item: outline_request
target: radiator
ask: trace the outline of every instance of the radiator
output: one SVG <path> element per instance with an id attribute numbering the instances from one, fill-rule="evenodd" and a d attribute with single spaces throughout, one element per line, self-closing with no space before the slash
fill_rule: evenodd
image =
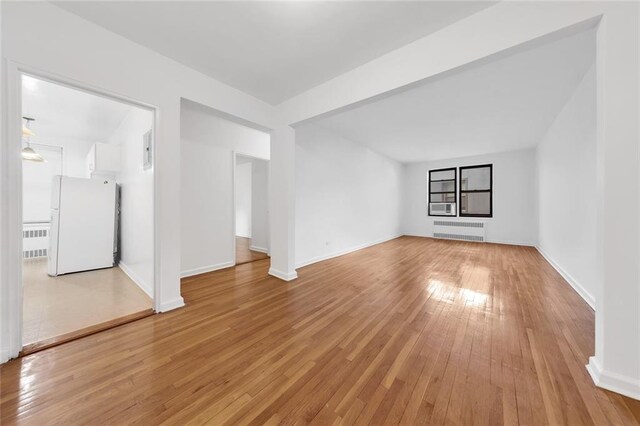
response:
<path id="1" fill-rule="evenodd" d="M 486 225 L 484 222 L 464 221 L 440 220 L 435 220 L 433 228 L 433 237 L 438 238 L 459 240 L 481 242 L 485 242 L 485 233 Z"/>
<path id="2" fill-rule="evenodd" d="M 46 257 L 48 253 L 49 242 L 50 222 L 42 222 L 40 223 L 27 223 L 23 224 L 23 258 L 29 258 Z"/>

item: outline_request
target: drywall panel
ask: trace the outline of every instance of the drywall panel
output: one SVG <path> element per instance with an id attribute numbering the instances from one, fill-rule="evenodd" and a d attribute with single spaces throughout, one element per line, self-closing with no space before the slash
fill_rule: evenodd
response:
<path id="1" fill-rule="evenodd" d="M 269 162 L 265 160 L 252 159 L 252 175 L 251 228 L 252 233 L 251 240 L 251 248 L 263 252 L 269 252 L 269 210 L 268 206 L 269 198 Z"/>
<path id="2" fill-rule="evenodd" d="M 595 306 L 595 294 L 597 282 L 596 211 L 597 207 L 596 180 L 596 78 L 594 65 L 584 77 L 573 96 L 565 106 L 537 148 L 538 164 L 539 234 L 538 247 L 563 273 L 590 305 Z"/>
<path id="3" fill-rule="evenodd" d="M 235 206 L 236 210 L 235 229 L 235 235 L 240 237 L 251 238 L 252 233 L 252 164 L 249 160 L 248 162 L 236 163 L 235 178 Z"/>
<path id="4" fill-rule="evenodd" d="M 120 145 L 120 164 L 121 170 L 116 179 L 120 186 L 121 195 L 120 206 L 120 266 L 147 294 L 153 297 L 154 290 L 154 168 L 145 170 L 143 166 L 143 135 L 153 128 L 153 112 L 133 107 L 109 139 L 109 143 Z"/>
<path id="5" fill-rule="evenodd" d="M 400 232 L 400 209 L 402 190 L 402 166 L 398 163 L 318 126 L 306 125 L 296 128 L 296 244 L 296 266 L 305 265 L 384 241 L 398 236 Z"/>

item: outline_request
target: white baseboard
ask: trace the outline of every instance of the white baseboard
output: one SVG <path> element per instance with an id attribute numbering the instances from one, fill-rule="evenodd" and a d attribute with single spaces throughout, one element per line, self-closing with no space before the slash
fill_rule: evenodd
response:
<path id="1" fill-rule="evenodd" d="M 585 301 L 591 308 L 595 310 L 595 298 L 566 271 L 538 246 L 536 246 L 537 251 L 544 257 L 547 261 L 571 286 Z"/>
<path id="2" fill-rule="evenodd" d="M 295 270 L 293 272 L 289 273 L 285 273 L 277 270 L 273 268 L 270 268 L 268 273 L 273 276 L 282 280 L 287 281 L 291 281 L 297 278 L 297 274 Z"/>
<path id="3" fill-rule="evenodd" d="M 235 261 L 230 261 L 217 264 L 201 267 L 183 271 L 180 274 L 180 278 L 184 278 L 205 273 L 214 271 L 234 266 L 235 265 Z"/>
<path id="4" fill-rule="evenodd" d="M 535 243 L 518 241 L 497 240 L 492 240 L 494 241 L 487 240 L 486 243 L 500 244 L 503 245 L 512 245 L 528 247 L 535 247 Z"/>
<path id="5" fill-rule="evenodd" d="M 270 251 L 266 248 L 261 247 L 252 245 L 250 245 L 249 249 L 253 251 L 261 252 L 264 253 L 268 254 L 269 252 Z"/>
<path id="6" fill-rule="evenodd" d="M 160 312 L 166 312 L 185 306 L 184 299 L 181 297 L 175 299 L 168 302 L 162 303 L 158 306 L 157 311 Z"/>
<path id="7" fill-rule="evenodd" d="M 378 240 L 341 250 L 329 254 L 316 257 L 300 262 L 296 264 L 296 268 L 307 266 L 311 264 L 326 260 L 340 256 L 366 248 L 389 241 L 398 238 L 402 236 L 402 234 L 397 234 L 395 235 Z"/>
<path id="8" fill-rule="evenodd" d="M 134 272 L 132 268 L 125 264 L 124 262 L 120 261 L 117 266 L 140 288 L 152 299 L 154 298 L 153 293 L 153 287 L 149 285 Z"/>
<path id="9" fill-rule="evenodd" d="M 6 362 L 10 359 L 8 350 L 1 350 L 0 353 L 0 364 L 2 364 Z"/>
<path id="10" fill-rule="evenodd" d="M 640 401 L 640 380 L 635 379 L 631 379 L 625 376 L 603 370 L 595 357 L 589 357 L 589 363 L 586 367 L 592 379 L 597 386 L 626 396 Z"/>

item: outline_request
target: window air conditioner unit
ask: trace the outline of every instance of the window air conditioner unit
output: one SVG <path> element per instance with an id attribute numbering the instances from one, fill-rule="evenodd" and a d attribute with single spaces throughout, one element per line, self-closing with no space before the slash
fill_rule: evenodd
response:
<path id="1" fill-rule="evenodd" d="M 429 203 L 429 211 L 430 215 L 447 216 L 456 216 L 456 203 Z"/>

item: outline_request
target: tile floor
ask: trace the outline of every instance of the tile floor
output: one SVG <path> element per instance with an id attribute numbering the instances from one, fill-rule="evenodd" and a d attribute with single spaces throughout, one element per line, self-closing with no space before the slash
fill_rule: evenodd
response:
<path id="1" fill-rule="evenodd" d="M 118 267 L 51 277 L 47 275 L 47 258 L 25 259 L 23 265 L 24 302 L 23 307 L 23 345 L 31 344 L 144 310 L 152 307 L 152 300 Z"/>

